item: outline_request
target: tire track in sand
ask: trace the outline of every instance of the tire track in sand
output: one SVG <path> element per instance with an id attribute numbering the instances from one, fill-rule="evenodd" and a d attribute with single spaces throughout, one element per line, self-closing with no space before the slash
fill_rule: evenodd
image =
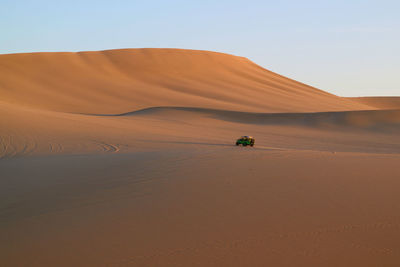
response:
<path id="1" fill-rule="evenodd" d="M 103 152 L 110 153 L 115 153 L 119 152 L 120 149 L 118 144 L 114 144 L 103 142 L 93 141 L 94 144 L 96 144 L 96 146 L 100 147 Z"/>

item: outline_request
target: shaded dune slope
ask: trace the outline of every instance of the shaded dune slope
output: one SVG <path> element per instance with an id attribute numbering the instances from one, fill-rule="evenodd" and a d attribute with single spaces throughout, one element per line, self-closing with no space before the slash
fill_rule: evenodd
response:
<path id="1" fill-rule="evenodd" d="M 154 107 L 137 111 L 114 115 L 102 115 L 105 116 L 148 116 L 171 117 L 194 117 L 196 116 L 212 118 L 224 121 L 235 122 L 246 124 L 284 125 L 294 125 L 315 127 L 332 126 L 342 126 L 358 128 L 370 128 L 372 129 L 376 127 L 381 128 L 387 126 L 400 126 L 400 110 L 377 110 L 355 111 L 329 112 L 303 113 L 261 113 L 245 112 L 211 109 L 179 107 Z M 185 116 L 185 113 L 195 113 L 188 116 Z"/>
<path id="2" fill-rule="evenodd" d="M 156 106 L 181 106 L 210 108 L 254 112 L 308 112 L 354 110 L 372 109 L 367 105 L 336 96 L 268 71 L 245 58 L 215 52 L 175 49 L 124 49 L 93 52 L 65 53 L 33 53 L 0 55 L 0 99 L 6 102 L 26 106 L 55 111 L 81 113 L 121 113 Z"/>

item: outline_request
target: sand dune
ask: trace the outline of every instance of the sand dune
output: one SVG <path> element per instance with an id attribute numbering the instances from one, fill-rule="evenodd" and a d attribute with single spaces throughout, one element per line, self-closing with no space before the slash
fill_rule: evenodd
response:
<path id="1" fill-rule="evenodd" d="M 0 55 L 0 99 L 6 102 L 27 106 L 56 111 L 82 113 L 121 113 L 156 106 L 184 106 L 260 112 L 306 112 L 372 109 L 366 105 L 352 102 L 271 72 L 253 63 L 246 58 L 213 52 L 190 50 L 164 49 L 127 49 L 96 52 L 64 53 L 39 53 Z"/>
<path id="2" fill-rule="evenodd" d="M 168 49 L 132 49 L 74 53 L 44 53 L 0 55 L 0 265 L 9 266 L 354 266 L 396 266 L 400 264 L 399 238 L 400 219 L 396 212 L 399 208 L 400 112 L 394 99 L 350 99 L 338 97 L 263 69 L 244 58 L 214 52 Z M 253 135 L 256 139 L 256 147 L 235 147 L 235 139 L 242 135 Z"/>

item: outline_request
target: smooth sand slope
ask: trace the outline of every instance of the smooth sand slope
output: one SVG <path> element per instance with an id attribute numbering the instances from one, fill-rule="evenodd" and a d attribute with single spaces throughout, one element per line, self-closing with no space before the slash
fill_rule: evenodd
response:
<path id="1" fill-rule="evenodd" d="M 307 112 L 364 109 L 370 109 L 366 105 L 353 102 L 327 93 L 276 74 L 264 69 L 245 58 L 220 53 L 191 50 L 163 49 L 130 49 L 128 50 L 112 50 L 97 52 L 65 53 L 40 53 L 0 55 L 0 96 L 3 101 L 20 105 L 55 111 L 83 113 L 122 113 L 155 106 L 182 106 L 262 112 Z"/>
<path id="2" fill-rule="evenodd" d="M 243 58 L 213 52 L 167 49 L 133 49 L 76 53 L 51 53 L 0 55 L 0 266 L 396 266 L 400 264 L 400 218 L 396 211 L 400 209 L 400 109 L 388 110 L 372 103 L 338 97 L 270 72 Z M 255 148 L 236 147 L 233 142 L 241 135 L 253 135 L 257 139 Z"/>

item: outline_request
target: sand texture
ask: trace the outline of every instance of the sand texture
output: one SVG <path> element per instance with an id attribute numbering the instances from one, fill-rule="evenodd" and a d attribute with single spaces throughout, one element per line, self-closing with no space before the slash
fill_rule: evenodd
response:
<path id="1" fill-rule="evenodd" d="M 396 266 L 400 265 L 400 147 L 400 104 L 396 98 L 345 98 L 336 96 L 276 74 L 260 67 L 245 58 L 214 52 L 172 49 L 126 49 L 94 52 L 10 54 L 0 56 L 0 266 Z M 256 137 L 256 147 L 237 147 L 234 143 L 242 134 Z"/>

